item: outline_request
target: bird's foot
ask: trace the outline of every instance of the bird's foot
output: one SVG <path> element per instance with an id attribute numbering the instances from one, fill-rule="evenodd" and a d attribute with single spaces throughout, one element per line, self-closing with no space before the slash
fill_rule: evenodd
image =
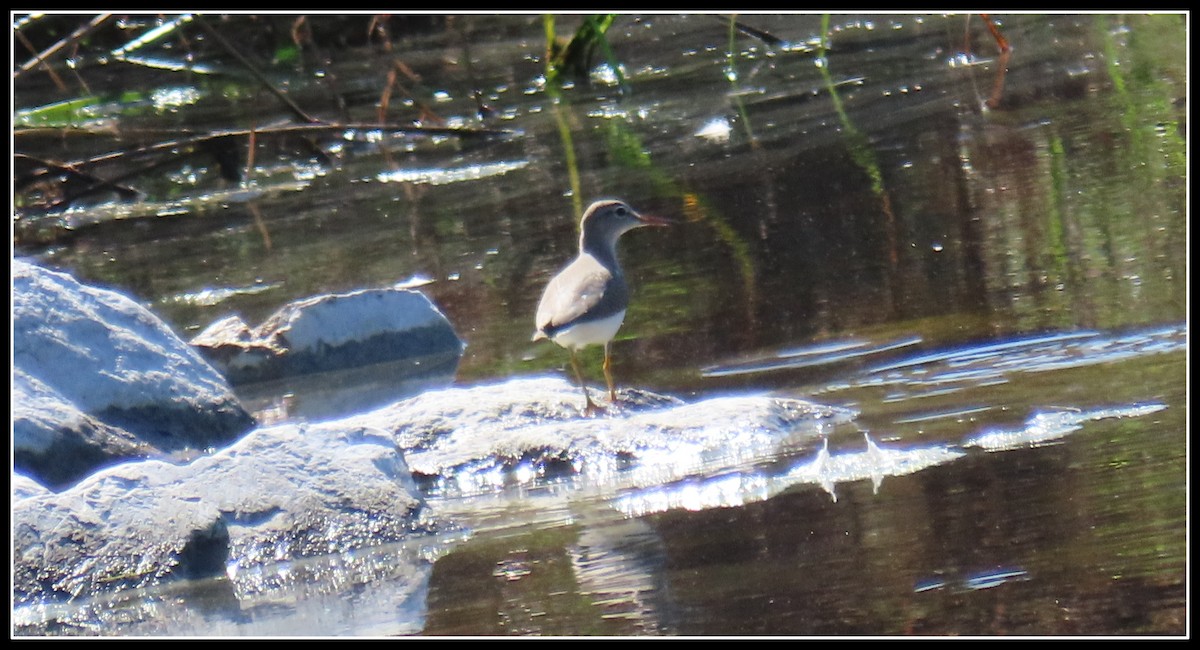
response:
<path id="1" fill-rule="evenodd" d="M 606 413 L 607 409 L 588 400 L 584 410 L 584 415 L 587 417 L 592 417 L 596 415 Z"/>

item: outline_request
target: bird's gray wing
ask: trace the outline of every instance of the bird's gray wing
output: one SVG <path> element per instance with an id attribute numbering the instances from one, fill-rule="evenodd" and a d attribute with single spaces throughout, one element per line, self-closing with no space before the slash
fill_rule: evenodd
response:
<path id="1" fill-rule="evenodd" d="M 538 332 L 548 336 L 559 330 L 569 326 L 590 310 L 603 307 L 602 303 L 623 299 L 623 283 L 603 266 L 590 258 L 578 258 L 550 281 L 545 290 L 537 311 L 536 324 Z"/>

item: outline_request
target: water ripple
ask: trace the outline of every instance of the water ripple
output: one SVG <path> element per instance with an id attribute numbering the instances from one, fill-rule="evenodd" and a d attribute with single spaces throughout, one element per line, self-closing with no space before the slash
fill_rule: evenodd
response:
<path id="1" fill-rule="evenodd" d="M 1109 333 L 1090 330 L 1051 333 L 933 352 L 876 365 L 844 384 L 843 388 L 871 386 L 893 388 L 885 401 L 892 402 L 939 395 L 1008 382 L 1012 374 L 1045 372 L 1078 368 L 1185 350 L 1187 343 L 1187 324 L 1173 324 L 1148 329 L 1121 333 Z"/>

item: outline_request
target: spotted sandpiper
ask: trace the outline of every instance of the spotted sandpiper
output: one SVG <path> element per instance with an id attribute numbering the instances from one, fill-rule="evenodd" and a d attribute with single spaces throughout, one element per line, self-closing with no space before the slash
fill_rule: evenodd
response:
<path id="1" fill-rule="evenodd" d="M 620 200 L 603 200 L 593 203 L 583 214 L 580 225 L 579 255 L 548 282 L 536 314 L 536 330 L 532 340 L 547 338 L 570 351 L 572 368 L 585 394 L 587 415 L 602 409 L 591 400 L 577 358 L 577 351 L 589 345 L 604 344 L 603 368 L 611 401 L 616 402 L 616 395 L 611 370 L 610 344 L 622 324 L 628 304 L 628 288 L 616 255 L 617 240 L 625 232 L 643 226 L 666 226 L 671 222 L 655 217 L 640 215 Z"/>

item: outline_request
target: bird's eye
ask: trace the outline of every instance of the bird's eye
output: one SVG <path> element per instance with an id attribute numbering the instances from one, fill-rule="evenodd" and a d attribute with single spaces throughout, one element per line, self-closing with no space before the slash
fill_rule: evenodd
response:
<path id="1" fill-rule="evenodd" d="M 617 207 L 615 211 L 618 216 L 625 216 L 627 213 L 627 209 L 624 207 Z"/>

